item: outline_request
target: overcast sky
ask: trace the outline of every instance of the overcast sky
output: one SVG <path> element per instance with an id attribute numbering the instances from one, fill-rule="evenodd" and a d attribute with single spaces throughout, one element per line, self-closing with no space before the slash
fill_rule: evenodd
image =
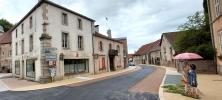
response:
<path id="1" fill-rule="evenodd" d="M 172 31 L 176 31 L 178 26 L 185 22 L 187 17 L 193 14 L 197 11 L 202 11 L 202 0 L 50 0 L 63 6 L 96 20 L 96 24 L 100 25 L 100 32 L 106 35 L 106 30 L 110 27 L 112 31 L 112 37 L 127 37 L 128 41 L 128 45 L 129 53 L 134 53 L 141 45 L 152 42 L 156 40 L 161 38 L 161 33 L 166 32 Z M 0 0 L 0 18 L 4 18 L 8 20 L 13 23 L 18 22 L 39 0 Z M 105 18 L 108 17 L 109 21 L 107 26 Z"/>

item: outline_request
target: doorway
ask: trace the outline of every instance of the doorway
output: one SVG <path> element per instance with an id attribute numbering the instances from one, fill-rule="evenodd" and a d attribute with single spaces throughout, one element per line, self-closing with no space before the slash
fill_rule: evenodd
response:
<path id="1" fill-rule="evenodd" d="M 114 57 L 110 56 L 112 57 L 109 57 L 109 62 L 110 60 L 109 64 L 110 62 L 110 71 L 115 71 L 114 62 Z"/>

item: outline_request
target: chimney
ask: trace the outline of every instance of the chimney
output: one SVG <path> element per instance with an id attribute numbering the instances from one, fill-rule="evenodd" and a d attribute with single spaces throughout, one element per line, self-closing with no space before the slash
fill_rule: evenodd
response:
<path id="1" fill-rule="evenodd" d="M 94 32 L 98 32 L 99 34 L 99 25 L 95 25 L 94 28 Z"/>
<path id="2" fill-rule="evenodd" d="M 111 31 L 111 29 L 108 29 L 107 32 L 109 38 L 112 38 Z"/>

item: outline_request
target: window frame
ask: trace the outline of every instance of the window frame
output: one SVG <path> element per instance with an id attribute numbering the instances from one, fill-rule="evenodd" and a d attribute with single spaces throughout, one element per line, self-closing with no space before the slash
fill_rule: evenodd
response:
<path id="1" fill-rule="evenodd" d="M 21 26 L 21 33 L 24 34 L 24 23 L 22 23 Z"/>
<path id="2" fill-rule="evenodd" d="M 35 78 L 35 70 L 37 70 L 35 69 L 35 60 L 34 59 L 28 59 L 26 60 L 26 77 Z M 33 76 L 29 76 L 29 74 L 28 74 L 28 67 L 30 67 L 31 66 L 33 68 L 34 74 Z M 28 64 L 30 64 L 29 66 Z M 31 65 L 32 65 L 32 66 Z"/>
<path id="3" fill-rule="evenodd" d="M 20 62 L 21 61 L 17 60 L 15 62 L 15 73 L 16 75 L 20 75 L 20 68 L 21 70 L 20 66 Z M 17 67 L 19 70 L 17 72 Z"/>
<path id="4" fill-rule="evenodd" d="M 68 26 L 68 14 L 64 12 L 62 12 L 61 16 L 62 16 L 61 20 L 62 18 L 62 25 Z"/>
<path id="5" fill-rule="evenodd" d="M 84 50 L 84 40 L 83 36 L 79 35 L 78 34 L 77 41 L 78 44 L 77 45 L 78 47 L 79 52 L 80 51 Z M 80 39 L 82 40 L 79 40 Z"/>
<path id="6" fill-rule="evenodd" d="M 69 33 L 67 32 L 62 32 L 62 48 L 65 49 L 69 49 L 70 47 L 69 42 L 70 44 L 69 39 Z M 66 36 L 68 37 L 65 37 Z"/>
<path id="7" fill-rule="evenodd" d="M 18 31 L 16 28 L 16 39 L 18 35 L 18 33 L 17 35 Z"/>
<path id="8" fill-rule="evenodd" d="M 23 38 L 21 41 L 21 54 L 24 54 L 25 50 L 24 52 L 25 42 Z"/>
<path id="9" fill-rule="evenodd" d="M 215 13 L 216 17 L 220 16 L 221 14 L 221 13 L 220 0 L 214 0 Z"/>
<path id="10" fill-rule="evenodd" d="M 33 26 L 33 18 L 34 17 L 30 16 L 29 21 L 29 28 L 31 29 Z"/>
<path id="11" fill-rule="evenodd" d="M 103 51 L 103 42 L 101 41 L 99 41 L 99 51 Z"/>
<path id="12" fill-rule="evenodd" d="M 33 40 L 33 35 L 30 35 L 29 38 L 29 51 L 32 52 L 34 47 L 34 40 L 33 42 L 34 38 Z M 32 38 L 31 39 L 31 37 L 32 37 Z"/>
<path id="13" fill-rule="evenodd" d="M 16 44 L 16 49 L 15 47 L 16 51 L 16 55 L 18 55 L 18 43 L 16 42 L 15 46 Z"/>
<path id="14" fill-rule="evenodd" d="M 82 30 L 83 29 L 82 25 L 83 27 L 82 23 L 82 19 L 78 18 L 77 19 L 77 26 L 79 30 Z"/>

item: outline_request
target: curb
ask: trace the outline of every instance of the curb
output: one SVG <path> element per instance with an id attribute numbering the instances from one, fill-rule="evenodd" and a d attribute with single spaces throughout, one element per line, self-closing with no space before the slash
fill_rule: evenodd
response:
<path id="1" fill-rule="evenodd" d="M 159 88 L 159 100 L 165 100 L 164 95 L 164 91 L 162 87 L 163 85 L 164 87 L 165 78 L 166 80 L 166 75 L 168 70 L 165 68 L 160 66 L 156 66 L 159 67 L 164 68 L 166 71 L 163 79 L 161 84 Z"/>
<path id="2" fill-rule="evenodd" d="M 51 83 L 52 85 L 54 86 L 49 86 L 49 87 L 42 85 L 42 87 L 38 88 L 38 85 L 37 85 L 30 86 L 30 89 L 28 85 L 28 87 L 24 87 L 12 89 L 9 90 L 14 91 L 24 91 L 37 90 L 50 88 L 62 86 L 77 86 L 89 84 L 95 82 L 106 79 L 116 77 L 127 74 L 133 72 L 137 71 L 141 69 L 142 68 L 138 66 L 134 66 L 136 67 L 127 70 L 126 68 L 127 71 L 121 72 L 117 72 L 113 74 L 105 76 L 102 76 L 97 78 L 93 78 L 88 80 L 84 80 L 76 81 L 68 83 L 62 83 L 58 84 L 60 83 L 56 84 L 58 85 Z M 33 88 L 32 90 L 32 87 L 34 87 L 37 86 L 37 88 Z M 48 84 L 46 85 L 49 85 L 50 83 Z M 41 86 L 40 84 L 39 86 Z"/>

